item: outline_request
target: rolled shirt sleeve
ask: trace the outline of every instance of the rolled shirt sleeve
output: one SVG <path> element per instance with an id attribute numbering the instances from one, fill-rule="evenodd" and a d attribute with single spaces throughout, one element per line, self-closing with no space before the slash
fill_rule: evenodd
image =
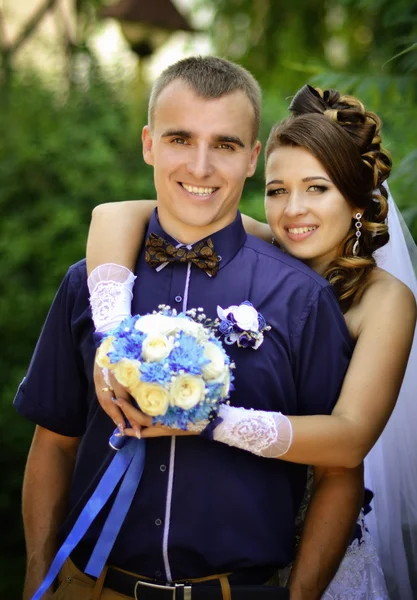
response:
<path id="1" fill-rule="evenodd" d="M 50 309 L 32 357 L 26 376 L 20 385 L 14 400 L 15 409 L 23 416 L 43 427 L 60 434 L 70 436 L 81 436 L 85 430 L 88 407 L 87 395 L 89 383 L 85 374 L 85 365 L 76 340 L 83 328 L 82 321 L 89 322 L 88 298 L 86 302 L 85 269 L 80 263 L 69 269 L 57 293 Z"/>

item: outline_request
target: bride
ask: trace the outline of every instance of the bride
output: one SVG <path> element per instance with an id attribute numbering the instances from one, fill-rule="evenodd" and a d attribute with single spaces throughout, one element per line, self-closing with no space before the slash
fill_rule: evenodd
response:
<path id="1" fill-rule="evenodd" d="M 397 245 L 404 240 L 398 215 L 384 183 L 391 172 L 391 160 L 381 146 L 380 120 L 355 98 L 304 86 L 295 96 L 290 107 L 291 117 L 273 127 L 266 146 L 266 193 L 265 206 L 268 226 L 244 216 L 245 230 L 270 242 L 272 235 L 280 247 L 301 260 L 332 283 L 352 337 L 357 344 L 337 403 L 331 415 L 295 416 L 272 413 L 280 426 L 279 437 L 265 451 L 267 455 L 288 461 L 314 465 L 355 467 L 365 460 L 366 483 L 375 493 L 372 511 L 366 516 L 361 512 L 356 532 L 336 575 L 324 595 L 324 600 L 384 600 L 390 598 L 413 599 L 409 568 L 417 568 L 417 549 L 413 540 L 417 523 L 417 496 L 413 497 L 416 478 L 417 460 L 412 441 L 416 427 L 409 380 L 416 368 L 416 343 L 413 348 L 405 382 L 400 390 L 412 346 L 416 317 L 416 284 L 408 253 Z M 93 318 L 99 332 L 107 331 L 130 313 L 131 292 L 135 278 L 131 272 L 155 202 L 140 201 L 102 205 L 94 210 L 87 257 L 90 273 L 89 282 Z M 102 406 L 121 430 L 126 426 L 124 415 L 132 426 L 124 430 L 125 435 L 134 435 L 141 430 L 142 437 L 168 434 L 162 427 L 144 427 L 150 423 L 129 402 L 113 380 L 119 399 L 112 403 L 112 391 L 103 391 L 103 375 L 97 370 L 95 377 L 98 397 Z M 214 429 L 213 439 L 247 449 L 245 441 L 231 434 L 231 423 L 250 421 L 244 408 L 224 407 L 223 422 Z M 109 304 L 105 313 L 100 309 L 108 280 L 112 280 L 119 300 Z M 394 256 L 402 257 L 401 265 L 407 273 L 398 272 Z M 387 214 L 391 237 L 389 242 Z"/>

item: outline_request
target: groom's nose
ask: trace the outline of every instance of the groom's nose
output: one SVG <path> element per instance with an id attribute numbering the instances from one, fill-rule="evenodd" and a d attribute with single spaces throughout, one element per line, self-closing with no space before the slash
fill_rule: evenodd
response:
<path id="1" fill-rule="evenodd" d="M 197 179 L 203 179 L 212 175 L 214 171 L 210 149 L 207 145 L 199 145 L 194 148 L 188 162 L 187 167 L 188 171 L 191 175 Z"/>

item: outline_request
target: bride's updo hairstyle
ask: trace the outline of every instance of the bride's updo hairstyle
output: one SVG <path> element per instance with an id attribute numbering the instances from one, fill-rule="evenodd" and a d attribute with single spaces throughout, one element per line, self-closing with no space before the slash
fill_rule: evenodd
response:
<path id="1" fill-rule="evenodd" d="M 389 176 L 392 164 L 389 154 L 381 146 L 380 128 L 382 123 L 377 115 L 366 110 L 362 103 L 353 96 L 341 95 L 337 90 L 322 90 L 305 85 L 294 97 L 289 108 L 292 115 L 273 127 L 267 142 L 265 152 L 266 161 L 275 149 L 284 146 L 300 147 L 306 149 L 320 162 L 332 181 L 353 209 L 363 212 L 358 256 L 353 256 L 353 247 L 357 238 L 354 218 L 347 235 L 341 243 L 338 256 L 328 267 L 324 275 L 334 287 L 344 311 L 363 293 L 368 275 L 376 265 L 373 253 L 388 242 L 389 236 L 386 222 L 388 210 L 387 191 L 382 184 Z"/>

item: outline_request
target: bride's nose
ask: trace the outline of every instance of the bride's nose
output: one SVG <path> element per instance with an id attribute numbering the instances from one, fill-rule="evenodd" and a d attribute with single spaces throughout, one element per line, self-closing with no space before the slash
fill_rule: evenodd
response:
<path id="1" fill-rule="evenodd" d="M 305 205 L 304 199 L 302 194 L 296 192 L 292 192 L 287 196 L 287 200 L 286 205 L 284 211 L 285 215 L 289 217 L 293 217 L 305 214 L 307 213 L 307 209 Z"/>

